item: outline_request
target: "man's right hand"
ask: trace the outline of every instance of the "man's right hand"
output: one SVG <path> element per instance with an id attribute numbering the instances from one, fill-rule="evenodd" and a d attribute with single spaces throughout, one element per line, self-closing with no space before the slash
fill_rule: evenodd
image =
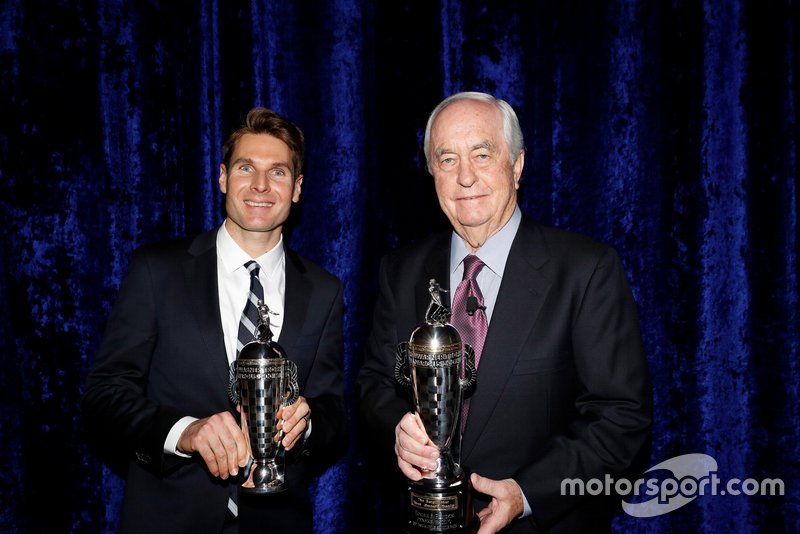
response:
<path id="1" fill-rule="evenodd" d="M 415 481 L 425 477 L 431 477 L 437 466 L 436 460 L 439 456 L 439 450 L 428 437 L 423 425 L 417 414 L 406 413 L 395 428 L 396 439 L 395 444 L 395 450 L 398 460 L 398 466 L 406 477 Z"/>
<path id="2" fill-rule="evenodd" d="M 193 422 L 184 430 L 178 441 L 177 448 L 182 453 L 191 455 L 197 453 L 202 457 L 212 475 L 226 479 L 230 476 L 237 476 L 239 469 L 247 465 L 249 458 L 249 453 L 245 436 L 232 414 L 228 412 L 221 412 Z"/>

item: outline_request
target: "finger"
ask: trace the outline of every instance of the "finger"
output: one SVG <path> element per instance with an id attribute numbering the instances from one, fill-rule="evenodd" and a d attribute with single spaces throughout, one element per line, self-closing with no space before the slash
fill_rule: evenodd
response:
<path id="1" fill-rule="evenodd" d="M 304 429 L 311 414 L 310 406 L 301 397 L 301 400 L 284 410 L 282 419 L 283 421 L 283 430 L 290 433 L 296 426 L 301 425 L 303 430 Z"/>
<path id="2" fill-rule="evenodd" d="M 395 446 L 395 452 L 398 460 L 398 464 L 404 473 L 408 474 L 410 470 L 414 470 L 416 474 L 413 477 L 414 481 L 424 477 L 431 477 L 436 470 L 437 466 L 437 460 L 427 457 L 411 453 L 402 449 L 397 443 Z"/>
<path id="3" fill-rule="evenodd" d="M 421 420 L 417 414 L 413 414 L 407 413 L 401 420 L 398 426 L 400 430 L 410 436 L 415 440 L 422 444 L 431 443 L 425 430 Z"/>
<path id="4" fill-rule="evenodd" d="M 193 428 L 193 434 L 192 441 L 194 450 L 202 457 L 212 475 L 227 478 L 227 464 L 224 446 L 220 443 L 218 427 L 221 421 L 220 417 L 213 416 L 197 422 L 197 426 Z"/>
<path id="5" fill-rule="evenodd" d="M 409 479 L 415 481 L 421 480 L 423 477 L 423 473 L 415 466 L 399 458 L 398 459 L 398 466 L 403 474 Z"/>
<path id="6" fill-rule="evenodd" d="M 429 440 L 416 415 L 406 414 L 396 427 L 395 432 L 396 438 L 396 442 L 401 444 L 402 448 L 416 454 L 434 459 L 438 457 L 439 453 L 438 448 Z"/>
<path id="7" fill-rule="evenodd" d="M 211 446 L 204 446 L 197 451 L 205 463 L 209 471 L 212 475 L 216 477 L 220 476 L 220 468 L 217 462 L 216 456 Z"/>
<path id="8" fill-rule="evenodd" d="M 304 425 L 296 425 L 291 431 L 285 434 L 282 440 L 282 444 L 286 450 L 291 450 L 291 449 L 299 439 L 304 428 Z"/>
<path id="9" fill-rule="evenodd" d="M 486 494 L 486 495 L 495 496 L 491 491 L 491 480 L 486 478 L 482 477 L 476 473 L 471 473 L 471 482 L 473 486 L 478 492 Z"/>
<path id="10" fill-rule="evenodd" d="M 207 427 L 208 441 L 209 445 L 213 451 L 219 474 L 223 478 L 237 474 L 240 467 L 246 466 L 249 456 L 249 452 L 245 435 L 231 414 L 227 412 L 222 412 L 209 418 Z"/>
<path id="11" fill-rule="evenodd" d="M 306 428 L 305 424 L 298 424 L 293 428 L 291 432 L 285 435 L 283 439 L 282 444 L 286 450 L 291 450 L 294 445 L 301 439 L 305 432 Z"/>
<path id="12" fill-rule="evenodd" d="M 286 406 L 281 407 L 278 416 L 283 419 L 289 419 L 300 411 L 299 416 L 301 416 L 307 412 L 310 412 L 310 408 L 304 396 L 299 396 L 297 400 L 293 404 Z"/>
<path id="13" fill-rule="evenodd" d="M 215 428 L 216 433 L 215 438 L 210 440 L 211 445 L 218 465 L 221 478 L 226 479 L 230 476 L 238 474 L 239 462 L 239 447 L 232 431 L 238 433 L 242 432 L 237 428 L 232 429 L 226 426 Z"/>
<path id="14" fill-rule="evenodd" d="M 282 444 L 289 451 L 306 432 L 311 413 L 310 407 L 306 401 L 301 397 L 299 401 L 293 405 L 285 413 L 285 417 L 282 427 L 286 435 L 283 440 Z"/>
<path id="15" fill-rule="evenodd" d="M 439 456 L 438 450 L 434 447 L 428 446 L 420 443 L 401 431 L 396 439 L 396 445 L 395 449 L 398 457 L 411 464 L 419 467 L 424 470 L 436 470 L 436 462 Z"/>
<path id="16" fill-rule="evenodd" d="M 247 430 L 247 418 L 242 418 L 241 427 L 229 413 L 226 412 L 222 414 L 222 427 L 219 431 L 219 437 L 227 453 L 228 469 L 231 474 L 235 476 L 238 472 L 239 468 L 246 466 L 251 455 L 249 449 L 248 440 L 245 433 Z"/>
<path id="17" fill-rule="evenodd" d="M 252 458 L 252 453 L 249 442 L 247 418 L 243 418 L 238 440 L 237 438 L 237 448 L 239 452 L 239 461 L 238 463 L 240 467 L 244 467 L 248 465 Z"/>

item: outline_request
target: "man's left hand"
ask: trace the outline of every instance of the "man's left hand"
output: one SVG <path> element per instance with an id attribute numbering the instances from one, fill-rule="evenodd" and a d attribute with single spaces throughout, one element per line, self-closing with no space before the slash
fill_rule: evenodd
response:
<path id="1" fill-rule="evenodd" d="M 281 409 L 279 416 L 278 430 L 282 430 L 284 434 L 282 441 L 283 445 L 287 451 L 291 449 L 305 433 L 311 414 L 310 407 L 305 398 L 300 396 L 294 404 Z"/>
<path id="2" fill-rule="evenodd" d="M 483 477 L 473 473 L 471 477 L 471 482 L 476 491 L 492 497 L 491 501 L 487 507 L 481 510 L 477 514 L 480 520 L 480 528 L 477 534 L 489 534 L 497 532 L 522 515 L 524 508 L 521 488 L 513 479 L 495 480 Z"/>

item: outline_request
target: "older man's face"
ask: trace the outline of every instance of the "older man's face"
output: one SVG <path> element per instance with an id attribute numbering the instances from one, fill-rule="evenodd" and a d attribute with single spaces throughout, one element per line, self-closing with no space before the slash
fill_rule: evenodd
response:
<path id="1" fill-rule="evenodd" d="M 516 206 L 516 198 L 524 157 L 520 155 L 513 166 L 510 162 L 509 151 L 503 132 L 500 112 L 489 103 L 464 100 L 452 103 L 439 114 L 431 127 L 430 164 L 440 205 L 457 233 L 473 245 L 480 246 L 489 237 L 498 231 L 509 220 Z M 465 236 L 480 236 L 477 243 Z"/>

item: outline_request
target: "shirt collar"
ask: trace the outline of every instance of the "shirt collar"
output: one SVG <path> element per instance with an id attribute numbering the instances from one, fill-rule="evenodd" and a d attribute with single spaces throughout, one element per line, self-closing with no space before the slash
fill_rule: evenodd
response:
<path id="1" fill-rule="evenodd" d="M 498 276 L 502 277 L 509 251 L 521 222 L 521 209 L 516 206 L 512 216 L 502 228 L 482 245 L 475 254 L 481 259 L 488 268 Z M 462 238 L 454 230 L 450 248 L 450 263 L 451 273 L 455 272 L 463 262 L 463 258 L 471 252 Z"/>
<path id="2" fill-rule="evenodd" d="M 246 262 L 254 259 L 260 266 L 262 272 L 269 278 L 282 263 L 284 255 L 283 238 L 281 233 L 278 243 L 273 248 L 257 258 L 251 258 L 233 239 L 230 235 L 224 223 L 218 229 L 216 240 L 217 254 L 226 272 L 232 273 L 238 269 L 243 267 Z"/>

